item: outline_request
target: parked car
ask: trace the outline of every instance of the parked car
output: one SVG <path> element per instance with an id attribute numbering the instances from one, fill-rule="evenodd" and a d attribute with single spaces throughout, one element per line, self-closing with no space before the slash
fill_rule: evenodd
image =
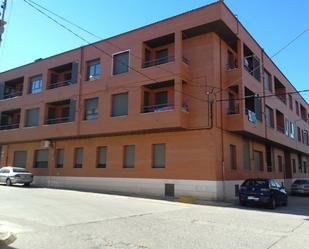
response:
<path id="1" fill-rule="evenodd" d="M 0 183 L 4 183 L 8 186 L 10 186 L 13 184 L 24 184 L 24 186 L 30 186 L 33 180 L 33 174 L 26 170 L 27 169 L 22 168 L 7 166 L 9 167 L 2 167 L 0 170 Z"/>
<path id="2" fill-rule="evenodd" d="M 274 209 L 279 205 L 287 206 L 288 202 L 288 197 L 287 192 L 282 184 L 280 184 L 277 180 L 273 179 L 246 179 L 240 187 L 239 196 L 239 201 L 240 205 L 253 204 L 262 204 L 266 205 L 271 208 Z"/>
<path id="3" fill-rule="evenodd" d="M 295 180 L 291 187 L 291 193 L 292 195 L 299 194 L 309 194 L 309 179 L 306 179 L 302 180 Z"/>

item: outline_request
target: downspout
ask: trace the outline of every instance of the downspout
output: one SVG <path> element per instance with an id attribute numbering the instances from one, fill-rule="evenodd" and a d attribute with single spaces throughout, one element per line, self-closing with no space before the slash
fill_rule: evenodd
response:
<path id="1" fill-rule="evenodd" d="M 221 101 L 220 106 L 220 119 L 221 139 L 221 156 L 222 154 L 221 163 L 221 167 L 222 176 L 221 174 L 222 180 L 222 185 L 223 195 L 223 199 L 225 199 L 225 172 L 224 149 L 224 137 L 223 130 L 224 132 L 223 125 L 223 106 Z M 220 88 L 223 89 L 222 72 L 222 41 L 220 37 L 220 46 L 219 50 L 220 62 Z M 220 91 L 220 99 L 223 99 L 223 91 Z"/>
<path id="2" fill-rule="evenodd" d="M 80 125 L 82 112 L 81 108 L 82 104 L 81 105 L 82 91 L 82 83 L 83 69 L 84 53 L 84 49 L 83 45 L 80 49 L 80 61 L 79 65 L 80 71 L 79 69 L 78 85 L 79 83 L 78 92 L 78 104 L 77 109 L 75 113 L 76 114 L 77 112 L 77 134 L 75 135 L 79 136 L 80 134 Z"/>

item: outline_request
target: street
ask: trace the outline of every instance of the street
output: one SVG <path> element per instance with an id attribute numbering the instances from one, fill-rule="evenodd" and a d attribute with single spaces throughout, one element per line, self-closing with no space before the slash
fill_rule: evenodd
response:
<path id="1" fill-rule="evenodd" d="M 0 186 L 1 199 L 0 212 L 0 230 L 9 230 L 17 234 L 17 239 L 8 249 L 50 249 L 121 248 L 152 249 L 175 248 L 179 249 L 202 248 L 236 248 L 274 248 L 309 248 L 309 197 L 290 197 L 289 207 L 279 207 L 274 211 L 266 209 L 251 207 L 241 208 L 237 205 L 220 203 L 211 203 L 203 205 L 194 205 L 168 201 L 112 195 L 54 189 L 13 187 Z"/>

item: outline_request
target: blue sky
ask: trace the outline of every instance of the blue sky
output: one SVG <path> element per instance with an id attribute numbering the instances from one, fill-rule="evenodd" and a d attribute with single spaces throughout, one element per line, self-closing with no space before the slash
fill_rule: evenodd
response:
<path id="1" fill-rule="evenodd" d="M 186 1 L 182 0 L 158 0 L 154 1 L 136 0 L 116 0 L 112 1 L 106 0 L 32 0 L 38 3 L 76 23 L 103 38 L 109 37 L 196 8 L 215 1 L 203 0 Z M 85 44 L 83 42 L 31 8 L 22 0 L 8 0 L 6 19 L 8 23 L 0 50 L 0 71 L 4 71 L 33 61 L 38 58 L 44 58 Z M 309 26 L 309 1 L 305 0 L 226 0 L 225 2 L 234 13 L 270 56 L 271 56 Z M 309 88 L 309 31 L 273 59 L 278 66 L 294 85 L 300 90 Z M 82 35 L 90 41 L 96 41 L 96 39 L 86 34 Z M 304 94 L 305 99 L 309 99 L 309 94 Z"/>

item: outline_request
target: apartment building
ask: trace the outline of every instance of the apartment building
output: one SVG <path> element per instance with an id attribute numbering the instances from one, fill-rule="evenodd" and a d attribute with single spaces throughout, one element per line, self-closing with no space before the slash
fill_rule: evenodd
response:
<path id="1" fill-rule="evenodd" d="M 25 167 L 36 175 L 35 183 L 53 187 L 129 193 L 158 196 L 176 196 L 187 195 L 211 199 L 234 198 L 235 186 L 247 177 L 266 177 L 279 179 L 289 184 L 293 178 L 309 177 L 309 131 L 308 104 L 224 3 L 220 1 L 201 8 L 107 39 L 13 69 L 0 74 L 0 130 L 1 164 Z"/>

